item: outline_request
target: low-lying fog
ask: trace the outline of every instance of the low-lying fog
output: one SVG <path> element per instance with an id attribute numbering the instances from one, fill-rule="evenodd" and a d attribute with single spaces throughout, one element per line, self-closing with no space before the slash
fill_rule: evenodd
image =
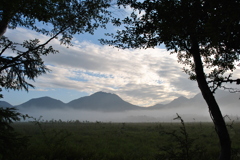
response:
<path id="1" fill-rule="evenodd" d="M 41 120 L 57 120 L 61 119 L 63 121 L 67 121 L 74 120 L 94 122 L 98 121 L 105 122 L 178 122 L 178 120 L 173 120 L 176 116 L 176 112 L 182 117 L 185 122 L 203 122 L 212 121 L 209 115 L 208 108 L 204 107 L 205 108 L 187 107 L 185 108 L 178 108 L 176 109 L 172 108 L 156 110 L 143 110 L 137 111 L 115 112 L 103 112 L 89 111 L 69 109 L 56 110 L 26 109 L 24 110 L 22 109 L 18 111 L 23 114 L 27 114 L 37 119 L 42 116 Z M 228 108 L 226 107 L 221 109 L 223 116 L 228 115 L 232 120 L 239 121 L 238 117 L 240 112 L 240 107 L 232 108 Z"/>

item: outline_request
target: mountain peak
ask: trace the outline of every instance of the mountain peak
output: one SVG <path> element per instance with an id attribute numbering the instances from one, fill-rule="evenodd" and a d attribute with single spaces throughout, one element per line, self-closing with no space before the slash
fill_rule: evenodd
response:
<path id="1" fill-rule="evenodd" d="M 189 99 L 183 96 L 181 96 L 175 99 L 176 100 L 187 100 Z"/>
<path id="2" fill-rule="evenodd" d="M 58 100 L 55 99 L 47 96 L 43 96 L 45 97 L 35 98 L 34 98 L 24 103 L 19 105 L 21 107 L 31 107 L 46 108 L 50 109 L 57 108 L 63 108 L 65 105 L 62 101 Z"/>
<path id="3" fill-rule="evenodd" d="M 110 96 L 111 95 L 116 95 L 116 94 L 104 92 L 103 91 L 99 91 L 99 92 L 94 93 L 91 95 L 89 96 L 102 95 L 106 95 L 104 96 L 108 95 Z"/>
<path id="4" fill-rule="evenodd" d="M 189 99 L 183 96 L 181 96 L 177 98 L 172 101 L 171 102 L 167 104 L 167 106 L 172 107 L 179 106 L 183 106 L 187 101 L 188 103 Z"/>
<path id="5" fill-rule="evenodd" d="M 56 100 L 48 96 L 42 96 L 44 97 L 34 98 L 28 101 L 35 100 L 42 100 L 46 99 L 51 100 Z"/>
<path id="6" fill-rule="evenodd" d="M 135 109 L 141 108 L 140 107 L 133 105 L 123 100 L 117 95 L 112 93 L 108 93 L 100 91 L 101 92 L 97 92 L 89 96 L 79 98 L 68 103 L 67 105 L 72 106 L 75 108 L 81 109 L 94 110 L 113 111 L 121 111 Z"/>

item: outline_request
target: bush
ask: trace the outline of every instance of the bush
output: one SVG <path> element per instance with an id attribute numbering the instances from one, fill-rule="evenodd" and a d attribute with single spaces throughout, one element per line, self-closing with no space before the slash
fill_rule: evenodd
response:
<path id="1" fill-rule="evenodd" d="M 15 108 L 4 108 L 0 107 L 0 159 L 4 160 L 17 159 L 17 156 L 20 151 L 27 146 L 28 141 L 28 137 L 22 136 L 16 132 L 14 130 L 12 126 L 11 125 L 13 122 L 20 121 L 21 118 L 25 118 L 29 116 L 25 115 L 20 114 L 22 113 L 17 112 Z"/>
<path id="2" fill-rule="evenodd" d="M 212 159 L 207 155 L 205 154 L 207 153 L 206 148 L 202 145 L 195 143 L 196 141 L 199 137 L 195 138 L 190 138 L 189 134 L 188 133 L 184 122 L 182 118 L 177 114 L 177 117 L 173 119 L 176 120 L 180 120 L 181 122 L 180 130 L 174 130 L 170 132 L 165 131 L 161 131 L 160 134 L 164 134 L 164 135 L 168 136 L 168 144 L 163 146 L 159 146 L 159 152 L 156 156 L 156 160 L 203 160 L 208 159 L 208 160 Z M 196 137 L 196 135 L 193 136 Z"/>

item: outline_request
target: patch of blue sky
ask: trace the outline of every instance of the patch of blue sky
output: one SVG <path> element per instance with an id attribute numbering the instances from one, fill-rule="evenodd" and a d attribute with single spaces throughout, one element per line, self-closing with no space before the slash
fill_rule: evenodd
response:
<path id="1" fill-rule="evenodd" d="M 110 74 L 104 74 L 95 72 L 87 71 L 81 71 L 77 70 L 79 71 L 73 71 L 73 72 L 75 76 L 73 77 L 68 77 L 68 79 L 76 81 L 87 82 L 89 81 L 89 78 L 104 78 L 108 79 L 110 78 L 114 78 L 114 76 Z"/>
<path id="2" fill-rule="evenodd" d="M 68 77 L 68 79 L 75 81 L 88 82 L 89 80 L 82 77 Z"/>
<path id="3" fill-rule="evenodd" d="M 160 80 L 159 80 L 154 81 L 158 84 L 163 84 L 164 82 Z"/>
<path id="4" fill-rule="evenodd" d="M 111 89 L 115 90 L 119 90 L 123 87 L 115 86 L 109 86 Z"/>
<path id="5" fill-rule="evenodd" d="M 37 87 L 33 89 L 28 90 L 30 91 L 29 92 L 23 91 L 3 90 L 2 93 L 4 96 L 3 100 L 2 98 L 1 100 L 8 102 L 12 105 L 19 105 L 33 98 L 45 97 L 46 96 L 59 100 L 60 100 L 65 103 L 67 103 L 75 99 L 89 95 L 89 93 L 83 91 L 79 91 L 71 89 L 59 88 L 58 89 L 46 88 L 42 89 Z"/>
<path id="6" fill-rule="evenodd" d="M 84 72 L 84 73 L 90 76 L 101 78 L 114 78 L 114 76 L 110 74 L 106 74 L 91 72 L 88 71 Z"/>
<path id="7" fill-rule="evenodd" d="M 115 33 L 116 31 L 116 27 L 109 23 L 109 24 L 106 25 L 106 29 L 102 28 L 97 28 L 94 32 L 93 34 L 87 33 L 78 34 L 74 35 L 74 38 L 78 40 L 80 42 L 86 41 L 92 43 L 99 45 L 101 45 L 100 41 L 99 40 L 103 38 L 104 39 L 111 39 L 110 37 L 106 37 L 105 33 Z"/>

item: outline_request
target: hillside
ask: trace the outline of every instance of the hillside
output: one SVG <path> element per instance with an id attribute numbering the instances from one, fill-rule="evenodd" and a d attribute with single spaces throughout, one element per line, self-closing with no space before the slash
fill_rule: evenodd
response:
<path id="1" fill-rule="evenodd" d="M 189 99 L 182 96 L 178 98 L 175 99 L 169 103 L 164 105 L 162 104 L 157 104 L 149 108 L 153 108 L 152 107 L 156 109 L 157 108 L 161 109 L 162 108 L 175 108 L 188 107 L 201 108 L 205 108 L 208 106 L 203 98 L 201 93 L 198 93 L 193 97 Z M 215 95 L 214 95 L 218 103 L 221 108 L 226 108 L 239 107 L 240 105 L 239 93 L 229 93 L 228 91 L 218 90 L 217 91 Z"/>
<path id="2" fill-rule="evenodd" d="M 7 108 L 9 108 L 14 107 L 9 103 L 4 101 L 0 101 L 0 107 Z"/>
<path id="3" fill-rule="evenodd" d="M 39 108 L 52 109 L 57 109 L 55 108 L 60 109 L 66 107 L 66 104 L 59 100 L 54 99 L 50 97 L 42 97 L 38 98 L 35 98 L 28 101 L 17 106 L 15 107 L 26 108 L 37 108 L 41 109 Z"/>
<path id="4" fill-rule="evenodd" d="M 118 96 L 115 94 L 108 93 L 102 92 L 98 92 L 88 96 L 79 98 L 68 103 L 67 104 L 68 106 L 73 108 L 76 109 L 92 110 L 101 111 L 122 111 L 140 109 L 140 107 L 138 106 L 133 105 L 123 100 Z"/>

